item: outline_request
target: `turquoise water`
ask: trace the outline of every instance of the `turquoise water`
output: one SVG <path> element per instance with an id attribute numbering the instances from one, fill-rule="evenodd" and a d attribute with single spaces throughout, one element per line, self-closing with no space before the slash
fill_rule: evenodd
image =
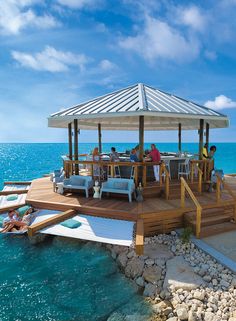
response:
<path id="1" fill-rule="evenodd" d="M 105 249 L 93 243 L 84 243 L 77 241 L 61 240 L 57 238 L 50 238 L 36 245 L 31 245 L 25 236 L 16 237 L 5 235 L 0 235 L 0 251 L 1 255 L 0 274 L 0 321 L 105 321 L 112 313 L 117 311 L 123 315 L 137 315 L 136 320 L 146 321 L 151 312 L 151 308 L 137 291 L 137 287 L 125 277 L 118 269 L 116 264 Z M 67 144 L 0 144 L 0 185 L 2 186 L 3 180 L 25 180 L 32 179 L 61 166 L 60 155 L 67 152 Z M 84 152 L 89 148 L 93 145 L 83 145 L 80 151 Z"/>
<path id="2" fill-rule="evenodd" d="M 62 164 L 60 156 L 68 153 L 68 148 L 67 144 L 0 144 L 0 189 L 2 185 L 3 180 L 25 180 L 40 177 L 44 174 L 49 172 L 56 168 L 60 168 Z M 223 170 L 227 173 L 236 173 L 236 164 L 235 160 L 236 154 L 236 143 L 215 143 L 217 147 L 217 151 L 215 156 L 216 160 L 216 167 Z M 130 143 L 126 144 L 120 143 L 115 144 L 103 144 L 103 152 L 109 152 L 111 147 L 115 145 L 118 151 L 123 151 L 132 148 L 135 144 Z M 176 143 L 162 143 L 157 145 L 160 151 L 171 151 L 176 152 L 178 148 Z M 194 153 L 198 152 L 198 143 L 184 143 L 182 150 Z M 85 143 L 79 145 L 79 153 L 86 153 L 94 148 L 97 144 L 91 144 Z M 151 144 L 145 144 L 145 148 L 149 148 Z"/>
<path id="3" fill-rule="evenodd" d="M 105 321 L 112 312 L 121 311 L 127 315 L 137 313 L 142 316 L 138 321 L 145 321 L 147 317 L 141 315 L 150 313 L 149 307 L 137 293 L 137 289 L 118 270 L 116 265 L 104 248 L 98 247 L 94 244 L 85 244 L 78 242 L 60 241 L 56 238 L 48 240 L 38 245 L 30 245 L 26 237 L 16 237 L 0 236 L 0 243 L 1 261 L 0 268 L 0 321 L 29 321 L 33 320 L 52 321 Z M 0 144 L 0 188 L 5 180 L 26 180 L 39 177 L 62 165 L 60 155 L 67 153 L 68 148 L 67 144 Z M 236 144 L 217 144 L 216 167 L 221 168 L 227 173 L 236 173 L 235 157 L 236 153 Z M 158 144 L 160 151 L 177 151 L 177 143 Z M 93 149 L 96 144 L 80 144 L 79 153 L 85 153 Z M 183 144 L 183 150 L 196 153 L 198 149 L 197 144 Z M 135 144 L 114 144 L 118 151 L 132 148 Z M 108 152 L 113 144 L 103 144 L 103 150 Z M 149 147 L 149 143 L 145 147 Z"/>

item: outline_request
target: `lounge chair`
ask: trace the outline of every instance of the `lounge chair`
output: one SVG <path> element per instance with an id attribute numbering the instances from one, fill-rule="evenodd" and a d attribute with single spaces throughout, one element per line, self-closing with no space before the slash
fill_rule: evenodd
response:
<path id="1" fill-rule="evenodd" d="M 64 179 L 63 184 L 63 189 L 66 190 L 85 190 L 86 196 L 88 199 L 89 195 L 89 191 L 93 186 L 93 180 L 91 176 L 83 176 L 77 175 L 73 175 L 68 179 Z"/>
<path id="2" fill-rule="evenodd" d="M 132 202 L 132 194 L 135 193 L 135 186 L 134 181 L 133 179 L 117 178 L 108 178 L 108 180 L 107 181 L 102 183 L 102 186 L 100 192 L 100 200 L 103 192 L 123 194 L 127 194 L 129 199 L 129 202 Z"/>

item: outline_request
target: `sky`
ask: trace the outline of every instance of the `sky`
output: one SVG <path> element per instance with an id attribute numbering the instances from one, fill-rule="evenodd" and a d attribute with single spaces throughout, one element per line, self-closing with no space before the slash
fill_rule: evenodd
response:
<path id="1" fill-rule="evenodd" d="M 121 88 L 141 82 L 217 110 L 230 117 L 230 125 L 229 129 L 211 130 L 211 141 L 232 142 L 236 141 L 235 133 L 236 125 L 236 0 L 174 1 L 162 0 L 8 0 L 0 0 L 0 142 L 67 142 L 67 130 L 47 128 L 47 117 L 57 111 Z M 138 132 L 104 132 L 103 142 L 134 142 L 138 140 Z M 177 132 L 150 132 L 145 134 L 145 141 L 166 142 L 177 141 Z M 81 131 L 80 142 L 97 142 L 97 133 L 94 131 Z M 198 140 L 196 130 L 183 133 L 183 141 L 189 142 Z"/>

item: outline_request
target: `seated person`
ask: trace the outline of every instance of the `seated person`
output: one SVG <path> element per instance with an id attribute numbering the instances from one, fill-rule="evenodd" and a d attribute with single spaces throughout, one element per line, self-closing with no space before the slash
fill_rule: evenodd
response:
<path id="1" fill-rule="evenodd" d="M 20 226 L 19 230 L 21 230 L 21 231 L 26 229 L 27 227 L 27 226 L 31 225 L 32 222 L 35 216 L 36 212 L 33 208 L 31 208 L 23 215 L 22 220 L 21 222 L 24 223 Z"/>
<path id="2" fill-rule="evenodd" d="M 33 218 L 35 214 L 35 212 L 34 208 L 31 207 L 25 212 L 21 220 L 17 211 L 18 210 L 13 210 L 9 211 L 8 216 L 3 223 L 3 227 L 4 227 L 1 233 L 13 232 L 25 230 L 31 223 Z"/>
<path id="3" fill-rule="evenodd" d="M 139 159 L 139 155 L 140 153 L 139 149 L 139 145 L 136 145 L 134 149 L 135 149 L 138 160 Z"/>
<path id="4" fill-rule="evenodd" d="M 210 151 L 208 157 L 210 159 L 214 159 L 214 155 L 216 151 L 216 146 L 214 145 L 210 147 Z"/>
<path id="5" fill-rule="evenodd" d="M 93 161 L 99 161 L 100 159 L 100 157 L 98 147 L 95 147 L 93 151 L 92 157 L 93 155 Z"/>
<path id="6" fill-rule="evenodd" d="M 20 220 L 19 215 L 16 210 L 10 210 L 8 213 L 7 217 L 3 220 L 3 228 L 1 232 L 1 233 L 5 233 L 12 229 L 14 226 L 15 222 L 19 221 Z"/>
<path id="7" fill-rule="evenodd" d="M 119 155 L 116 151 L 115 147 L 112 147 L 111 149 L 110 160 L 111 162 L 115 162 L 119 161 Z"/>
<path id="8" fill-rule="evenodd" d="M 137 150 L 133 149 L 132 148 L 130 156 L 130 160 L 133 162 L 138 162 L 139 160 L 137 156 L 136 151 Z"/>

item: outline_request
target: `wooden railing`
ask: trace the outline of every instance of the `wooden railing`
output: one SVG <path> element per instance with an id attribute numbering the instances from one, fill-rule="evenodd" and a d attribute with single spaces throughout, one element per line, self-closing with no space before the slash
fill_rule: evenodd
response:
<path id="1" fill-rule="evenodd" d="M 170 174 L 166 167 L 164 163 L 161 163 L 160 168 L 160 186 L 164 185 L 163 184 L 163 179 L 164 177 L 165 189 L 165 195 L 167 200 L 169 199 L 170 189 Z"/>
<path id="2" fill-rule="evenodd" d="M 188 194 L 192 200 L 196 207 L 196 229 L 195 234 L 196 232 L 196 237 L 199 238 L 200 236 L 201 228 L 201 224 L 202 208 L 199 202 L 193 193 L 191 189 L 187 183 L 184 178 L 181 177 L 181 207 L 183 208 L 187 207 L 185 205 L 185 195 L 187 190 Z"/>
<path id="3" fill-rule="evenodd" d="M 194 169 L 197 168 L 197 170 L 201 169 L 203 180 L 204 182 L 208 181 L 210 177 L 210 173 L 211 171 L 214 167 L 214 160 L 206 159 L 202 160 L 191 160 L 191 171 L 190 169 L 191 175 L 191 182 L 193 182 L 194 173 Z"/>
<path id="4" fill-rule="evenodd" d="M 136 185 L 140 182 L 138 182 L 138 176 L 139 178 L 138 172 L 139 168 L 142 168 L 143 174 L 143 179 L 142 183 L 145 188 L 147 181 L 147 168 L 148 166 L 159 165 L 159 163 L 157 162 L 128 162 L 122 161 L 118 162 L 102 161 L 90 161 L 84 160 L 86 161 L 78 160 L 79 161 L 71 160 L 65 160 L 64 163 L 64 168 L 66 177 L 68 177 L 73 174 L 74 174 L 75 170 L 75 166 L 81 164 L 87 166 L 91 166 L 91 174 L 93 177 L 93 172 L 94 166 L 98 166 L 102 168 L 107 168 L 110 173 L 111 177 L 115 177 L 115 167 L 117 166 L 121 167 L 123 166 L 132 168 L 133 166 L 134 168 L 134 178 Z"/>

